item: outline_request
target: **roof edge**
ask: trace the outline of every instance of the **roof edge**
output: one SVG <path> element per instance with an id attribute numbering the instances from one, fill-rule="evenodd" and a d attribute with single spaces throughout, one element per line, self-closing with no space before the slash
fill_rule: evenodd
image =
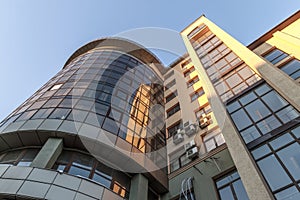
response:
<path id="1" fill-rule="evenodd" d="M 248 45 L 247 46 L 250 50 L 254 50 L 256 48 L 264 42 L 271 38 L 276 31 L 278 31 L 282 30 L 294 22 L 298 19 L 300 18 L 300 10 L 297 11 L 289 17 L 280 23 L 264 34 L 254 41 Z"/>

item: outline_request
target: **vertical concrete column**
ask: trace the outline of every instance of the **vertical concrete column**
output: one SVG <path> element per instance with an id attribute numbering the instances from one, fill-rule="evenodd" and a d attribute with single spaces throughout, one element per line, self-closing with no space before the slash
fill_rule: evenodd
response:
<path id="1" fill-rule="evenodd" d="M 37 155 L 33 161 L 30 166 L 32 167 L 47 168 L 51 168 L 61 153 L 63 148 L 63 139 L 61 138 L 49 138 Z"/>
<path id="2" fill-rule="evenodd" d="M 274 199 L 261 175 L 258 170 L 255 163 L 252 158 L 247 148 L 235 128 L 229 116 L 223 103 L 217 94 L 213 85 L 200 61 L 199 57 L 194 49 L 187 36 L 193 29 L 196 25 L 203 24 L 207 25 L 211 31 L 219 37 L 227 46 L 233 50 L 238 46 L 240 51 L 239 53 L 246 57 L 250 51 L 250 55 L 256 59 L 258 56 L 239 43 L 226 33 L 203 16 L 193 23 L 195 24 L 190 26 L 181 33 L 183 40 L 194 65 L 196 70 L 199 72 L 200 79 L 205 83 L 203 87 L 207 95 L 208 100 L 214 113 L 220 113 L 215 116 L 216 120 L 222 130 L 222 132 L 232 158 L 239 173 L 248 195 L 250 200 Z M 253 70 L 257 72 L 257 68 Z M 243 59 L 239 54 L 238 56 Z"/>
<path id="3" fill-rule="evenodd" d="M 136 174 L 131 180 L 130 194 L 129 199 L 130 200 L 144 200 L 148 199 L 148 182 L 147 178 L 146 178 L 141 174 Z"/>

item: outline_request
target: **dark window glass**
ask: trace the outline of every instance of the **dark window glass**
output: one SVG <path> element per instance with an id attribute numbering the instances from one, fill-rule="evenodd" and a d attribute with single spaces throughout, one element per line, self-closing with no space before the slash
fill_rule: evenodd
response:
<path id="1" fill-rule="evenodd" d="M 241 181 L 241 180 L 238 173 L 236 171 L 225 175 L 217 180 L 216 181 L 216 186 L 219 193 L 220 199 L 221 200 L 247 200 L 249 199 L 242 182 Z"/>
<path id="2" fill-rule="evenodd" d="M 49 117 L 49 118 L 56 119 L 65 119 L 67 117 L 71 110 L 69 109 L 60 108 L 56 108 L 53 112 Z"/>
<path id="3" fill-rule="evenodd" d="M 171 93 L 171 94 L 166 97 L 166 103 L 167 103 L 173 99 L 177 96 L 177 89 L 176 91 Z"/>
<path id="4" fill-rule="evenodd" d="M 176 84 L 176 80 L 174 78 L 173 80 L 166 84 L 165 86 L 165 90 L 169 89 L 170 88 Z"/>
<path id="5" fill-rule="evenodd" d="M 168 132 L 168 136 L 170 137 L 176 134 L 178 129 L 182 127 L 182 121 L 179 121 L 177 122 L 173 125 L 171 127 L 167 128 Z"/>
<path id="6" fill-rule="evenodd" d="M 167 111 L 167 117 L 170 117 L 171 116 L 180 110 L 180 106 L 179 103 L 177 104 L 172 108 Z"/>
<path id="7" fill-rule="evenodd" d="M 199 89 L 191 95 L 191 101 L 194 101 L 200 97 L 205 94 L 204 90 L 201 88 Z"/>
<path id="8" fill-rule="evenodd" d="M 293 133 L 298 131 L 299 127 L 289 131 L 285 132 L 279 136 L 270 139 L 264 142 L 262 146 L 256 148 L 251 152 L 259 167 L 270 188 L 274 192 L 276 199 L 297 199 L 300 195 L 300 191 L 294 186 L 298 186 L 300 179 L 300 141 L 295 139 Z"/>
<path id="9" fill-rule="evenodd" d="M 294 79 L 298 79 L 300 76 L 300 61 L 295 59 L 291 61 L 281 67 L 280 69 L 290 76 Z"/>
<path id="10" fill-rule="evenodd" d="M 245 94 L 238 99 L 230 103 L 227 107 L 228 112 L 230 113 L 231 117 L 244 140 L 246 144 L 261 137 L 261 136 L 269 133 L 279 127 L 293 120 L 298 117 L 299 117 L 299 113 L 284 99 L 274 90 L 273 90 L 265 83 L 255 89 Z"/>
<path id="11" fill-rule="evenodd" d="M 66 173 L 84 177 L 89 178 L 99 183 L 105 187 L 113 191 L 123 197 L 128 198 L 129 192 L 130 183 L 130 179 L 127 175 L 123 173 L 106 166 L 91 156 L 87 154 L 74 151 L 63 151 L 57 160 L 53 168 L 61 172 L 65 172 Z"/>
<path id="12" fill-rule="evenodd" d="M 273 51 L 264 56 L 265 58 L 273 64 L 275 64 L 287 57 L 288 55 L 282 51 L 278 49 L 274 49 Z"/>
<path id="13" fill-rule="evenodd" d="M 170 72 L 163 77 L 166 79 L 167 79 L 171 77 L 173 74 L 174 76 L 174 70 L 170 70 L 172 71 Z"/>
<path id="14" fill-rule="evenodd" d="M 39 151 L 39 149 L 24 149 L 22 150 L 15 150 L 4 153 L 1 155 L 0 153 L 0 165 L 8 165 L 25 166 L 30 166 L 30 165 L 38 153 Z"/>

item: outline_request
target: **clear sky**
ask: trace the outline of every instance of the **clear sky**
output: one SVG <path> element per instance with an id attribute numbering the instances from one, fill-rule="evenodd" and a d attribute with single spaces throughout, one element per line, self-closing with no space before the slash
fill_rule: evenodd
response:
<path id="1" fill-rule="evenodd" d="M 203 14 L 245 45 L 250 43 L 298 10 L 300 6 L 300 0 L 253 0 L 249 1 L 239 0 L 191 0 L 187 1 L 181 0 L 153 0 L 149 1 L 141 0 L 67 0 L 0 0 L 0 57 L 0 121 L 4 118 L 60 70 L 70 55 L 77 49 L 88 42 L 97 38 L 114 35 L 133 29 L 147 27 L 156 27 L 169 29 L 179 32 L 202 14 Z M 162 60 L 167 63 L 163 58 L 167 56 L 161 56 Z"/>

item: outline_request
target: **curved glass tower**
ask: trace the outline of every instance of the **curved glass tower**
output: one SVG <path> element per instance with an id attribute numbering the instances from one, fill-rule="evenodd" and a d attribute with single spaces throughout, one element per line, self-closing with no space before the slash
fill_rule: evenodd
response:
<path id="1" fill-rule="evenodd" d="M 122 39 L 108 38 L 94 41 L 87 44 L 76 51 L 68 60 L 61 71 L 50 80 L 4 120 L 0 123 L 0 169 L 1 181 L 8 183 L 5 192 L 0 191 L 3 197 L 16 194 L 23 198 L 28 197 L 52 199 L 62 198 L 67 199 L 134 199 L 141 193 L 155 199 L 157 195 L 167 191 L 167 178 L 165 170 L 167 165 L 165 149 L 166 141 L 165 137 L 163 87 L 162 73 L 164 69 L 156 57 L 139 45 Z M 35 186 L 40 188 L 34 192 L 30 189 Z"/>

